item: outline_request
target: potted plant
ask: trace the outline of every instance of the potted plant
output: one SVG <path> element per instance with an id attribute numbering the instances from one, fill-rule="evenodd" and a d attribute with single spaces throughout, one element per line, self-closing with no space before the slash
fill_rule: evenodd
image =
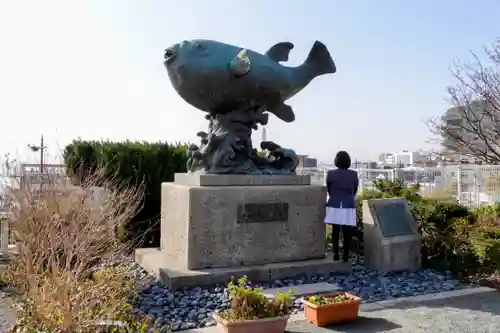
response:
<path id="1" fill-rule="evenodd" d="M 303 300 L 305 315 L 308 321 L 320 326 L 325 326 L 336 323 L 341 322 L 355 320 L 358 315 L 361 299 L 358 297 L 345 292 L 339 292 L 322 296 L 319 295 L 311 296 Z"/>
<path id="2" fill-rule="evenodd" d="M 231 302 L 229 309 L 214 314 L 214 318 L 217 323 L 217 327 L 221 332 L 232 333 L 283 333 L 285 332 L 288 319 L 293 307 L 292 290 L 287 293 L 277 293 L 272 300 L 268 299 L 262 292 L 261 288 L 253 288 L 247 278 L 243 277 L 238 280 L 237 283 L 230 282 L 228 286 Z"/>

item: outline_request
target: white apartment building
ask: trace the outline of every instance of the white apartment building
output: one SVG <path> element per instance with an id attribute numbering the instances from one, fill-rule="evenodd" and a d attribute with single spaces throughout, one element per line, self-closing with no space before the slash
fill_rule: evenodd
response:
<path id="1" fill-rule="evenodd" d="M 415 164 L 419 160 L 420 156 L 419 152 L 404 150 L 398 152 L 388 153 L 384 153 L 379 156 L 379 163 L 382 164 L 393 165 L 400 166 L 398 165 L 407 166 L 411 166 Z"/>

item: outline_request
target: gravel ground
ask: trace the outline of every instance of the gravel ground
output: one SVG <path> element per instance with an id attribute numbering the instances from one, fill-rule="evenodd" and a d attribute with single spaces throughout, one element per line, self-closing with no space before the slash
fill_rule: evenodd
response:
<path id="1" fill-rule="evenodd" d="M 393 308 L 361 313 L 360 317 L 354 322 L 347 324 L 336 325 L 325 328 L 318 328 L 304 321 L 288 323 L 287 332 L 292 333 L 325 333 L 329 332 L 360 333 L 380 333 L 384 332 L 401 333 L 495 333 L 500 332 L 500 292 L 495 291 L 440 300 L 422 302 L 417 304 L 399 304 Z"/>
<path id="2" fill-rule="evenodd" d="M 215 323 L 211 317 L 212 312 L 226 309 L 229 305 L 227 290 L 224 286 L 215 286 L 208 288 L 201 287 L 178 290 L 169 290 L 151 277 L 134 262 L 129 258 L 128 262 L 130 270 L 144 284 L 135 307 L 135 312 L 152 317 L 156 327 L 160 328 L 160 332 L 177 331 L 213 326 Z M 364 302 L 373 302 L 401 297 L 428 294 L 471 287 L 461 283 L 449 274 L 443 274 L 430 270 L 421 270 L 412 273 L 406 272 L 385 274 L 365 268 L 362 261 L 362 257 L 352 257 L 353 268 L 351 273 L 323 275 L 310 277 L 300 276 L 266 282 L 256 285 L 263 288 L 270 288 L 287 286 L 291 287 L 302 284 L 320 282 L 336 283 L 344 290 L 360 296 Z M 14 322 L 14 318 L 8 307 L 8 300 L 0 294 L 0 332 L 7 332 Z M 387 326 L 392 317 L 396 319 L 403 315 L 396 312 L 404 310 L 382 310 L 387 312 L 387 322 L 381 323 Z M 430 315 L 430 310 L 414 310 L 416 318 Z M 296 299 L 294 312 L 302 311 L 302 303 Z M 370 325 L 381 325 L 380 320 L 366 318 Z M 460 319 L 460 315 L 452 311 L 449 315 Z M 298 323 L 297 329 L 302 329 L 300 325 L 308 325 L 304 323 Z M 433 317 L 440 319 L 439 310 Z M 373 332 L 364 330 L 354 332 Z M 490 332 L 486 330 L 478 331 L 473 332 Z M 300 330 L 296 332 L 313 332 Z M 376 330 L 375 332 L 383 332 L 383 330 Z M 411 332 L 409 331 L 393 331 L 397 332 Z M 470 332 L 462 330 L 457 332 Z"/>
<path id="3" fill-rule="evenodd" d="M 285 279 L 270 281 L 257 285 L 264 288 L 290 286 L 308 283 L 322 282 L 337 283 L 344 290 L 360 296 L 364 302 L 372 302 L 408 296 L 413 296 L 465 288 L 470 287 L 461 283 L 449 274 L 440 274 L 431 270 L 421 270 L 412 273 L 406 272 L 385 274 L 362 267 L 362 257 L 355 257 L 353 261 L 353 271 L 349 274 L 334 274 L 310 277 L 300 276 Z M 136 311 L 153 318 L 157 326 L 162 328 L 161 331 L 177 331 L 211 326 L 215 324 L 210 314 L 227 308 L 229 300 L 224 286 L 215 286 L 211 288 L 193 288 L 174 291 L 170 291 L 158 282 L 153 282 L 147 284 L 140 293 L 136 307 Z M 302 305 L 298 299 L 295 303 L 295 312 L 302 310 Z M 134 268 L 139 277 L 143 278 L 147 276 L 145 272 Z"/>

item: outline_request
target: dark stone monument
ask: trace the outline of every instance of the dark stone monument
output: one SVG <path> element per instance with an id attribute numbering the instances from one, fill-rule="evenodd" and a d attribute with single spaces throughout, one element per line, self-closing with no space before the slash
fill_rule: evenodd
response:
<path id="1" fill-rule="evenodd" d="M 365 200 L 363 203 L 363 220 L 364 260 L 365 266 L 382 271 L 414 270 L 421 267 L 421 236 L 418 231 L 417 225 L 412 215 L 408 204 L 404 198 L 393 198 L 390 199 Z"/>
<path id="2" fill-rule="evenodd" d="M 336 67 L 325 45 L 316 40 L 304 64 L 297 67 L 285 67 L 279 63 L 288 60 L 290 50 L 295 46 L 289 42 L 276 43 L 264 55 L 247 49 L 211 40 L 192 40 L 175 44 L 165 50 L 164 61 L 171 83 L 180 96 L 191 105 L 207 113 L 206 118 L 209 123 L 208 132 L 198 132 L 202 145 L 191 145 L 189 152 L 188 171 L 192 172 L 200 170 L 213 174 L 293 174 L 298 164 L 298 157 L 293 150 L 284 148 L 273 142 L 261 142 L 261 148 L 266 152 L 266 156 L 259 156 L 251 141 L 252 130 L 257 129 L 259 124 L 264 125 L 268 123 L 268 111 L 287 123 L 295 120 L 294 110 L 284 102 L 297 94 L 314 78 L 321 75 L 336 72 Z"/>

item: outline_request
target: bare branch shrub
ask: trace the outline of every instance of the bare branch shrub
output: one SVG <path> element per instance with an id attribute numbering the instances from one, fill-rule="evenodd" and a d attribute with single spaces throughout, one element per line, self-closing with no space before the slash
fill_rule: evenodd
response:
<path id="1" fill-rule="evenodd" d="M 427 123 L 431 131 L 444 147 L 447 153 L 470 157 L 485 163 L 498 164 L 500 160 L 500 48 L 500 37 L 489 47 L 485 47 L 482 57 L 472 52 L 473 61 L 469 63 L 455 63 L 452 72 L 456 80 L 456 84 L 447 88 L 450 103 L 453 107 L 447 116 L 431 119 Z"/>
<path id="2" fill-rule="evenodd" d="M 122 320 L 133 312 L 129 301 L 138 287 L 134 281 L 128 277 L 124 268 L 119 266 L 100 270 L 99 265 L 119 258 L 127 250 L 128 244 L 121 243 L 115 237 L 116 229 L 121 222 L 129 221 L 136 213 L 142 200 L 142 187 L 129 188 L 105 181 L 98 174 L 87 178 L 86 182 L 80 186 L 74 186 L 68 183 L 44 184 L 42 192 L 37 196 L 35 189 L 28 185 L 10 191 L 12 198 L 11 217 L 14 222 L 14 236 L 17 246 L 17 251 L 11 255 L 9 279 L 21 296 L 20 306 L 18 310 L 18 332 L 33 332 L 43 329 L 48 332 L 96 332 L 95 325 L 97 320 Z"/>

